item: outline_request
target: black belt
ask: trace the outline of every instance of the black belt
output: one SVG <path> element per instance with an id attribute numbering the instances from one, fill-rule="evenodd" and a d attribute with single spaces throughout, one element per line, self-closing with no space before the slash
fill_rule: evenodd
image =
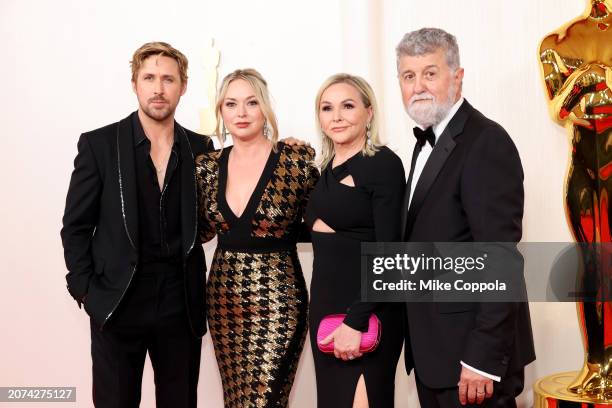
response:
<path id="1" fill-rule="evenodd" d="M 226 251 L 254 253 L 263 253 L 286 252 L 296 251 L 296 243 L 281 243 L 277 242 L 273 243 L 267 242 L 253 242 L 246 245 L 243 243 L 235 243 L 218 241 L 218 249 Z"/>

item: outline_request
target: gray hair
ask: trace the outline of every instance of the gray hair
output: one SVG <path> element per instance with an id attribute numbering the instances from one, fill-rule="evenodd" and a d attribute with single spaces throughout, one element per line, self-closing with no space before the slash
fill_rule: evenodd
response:
<path id="1" fill-rule="evenodd" d="M 459 50 L 456 37 L 441 29 L 435 28 L 422 28 L 418 30 L 406 33 L 396 48 L 397 66 L 399 67 L 400 58 L 405 55 L 410 56 L 420 56 L 436 52 L 439 48 L 445 50 L 446 61 L 451 70 L 457 70 L 460 66 Z"/>

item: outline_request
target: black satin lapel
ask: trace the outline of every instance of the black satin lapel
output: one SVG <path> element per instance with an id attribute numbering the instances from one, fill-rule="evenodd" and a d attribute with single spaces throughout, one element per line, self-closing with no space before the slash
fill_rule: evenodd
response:
<path id="1" fill-rule="evenodd" d="M 405 234 L 407 239 L 411 231 L 416 217 L 419 212 L 430 189 L 448 158 L 451 154 L 456 145 L 455 138 L 462 133 L 466 122 L 470 114 L 473 110 L 472 106 L 465 99 L 464 101 L 451 120 L 437 142 L 430 156 L 427 161 L 415 188 L 412 200 L 408 211 Z"/>
<path id="2" fill-rule="evenodd" d="M 175 127 L 178 131 L 178 137 L 181 137 L 180 142 L 181 168 L 180 173 L 181 177 L 180 181 L 181 187 L 181 216 L 183 256 L 186 258 L 194 246 L 196 241 L 197 231 L 197 188 L 195 170 L 195 160 L 192 148 L 186 132 L 179 124 L 175 122 Z"/>
<path id="3" fill-rule="evenodd" d="M 117 147 L 118 175 L 122 214 L 125 231 L 131 244 L 134 249 L 138 249 L 138 210 L 137 183 L 135 167 L 135 158 L 133 132 L 131 122 L 131 115 L 120 121 L 117 128 Z"/>
<path id="4" fill-rule="evenodd" d="M 408 180 L 407 180 L 405 192 L 401 209 L 401 216 L 402 240 L 406 240 L 406 226 L 408 211 L 409 210 L 408 206 L 410 201 L 410 197 L 412 181 L 417 157 L 421 150 L 421 146 L 417 143 L 414 148 L 411 163 Z"/>
<path id="5" fill-rule="evenodd" d="M 451 136 L 447 134 L 443 134 L 433 150 L 425 165 L 417 183 L 415 189 L 408 213 L 408 222 L 411 222 L 418 213 L 432 185 L 447 159 L 450 155 L 456 144 Z"/>

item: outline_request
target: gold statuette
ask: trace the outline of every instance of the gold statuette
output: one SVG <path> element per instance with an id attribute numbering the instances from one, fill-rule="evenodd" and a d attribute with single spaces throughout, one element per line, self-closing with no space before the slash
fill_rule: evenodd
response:
<path id="1" fill-rule="evenodd" d="M 587 8 L 584 14 L 543 39 L 538 52 L 551 115 L 556 122 L 566 127 L 571 139 L 571 161 L 566 179 L 565 204 L 567 218 L 576 243 L 581 243 L 582 271 L 578 279 L 578 285 L 585 301 L 577 302 L 578 317 L 584 346 L 585 360 L 583 368 L 578 372 L 556 374 L 538 381 L 534 387 L 535 407 L 554 408 L 612 406 L 612 304 L 608 287 L 612 279 L 612 255 L 608 249 L 612 240 L 612 215 L 609 203 L 612 188 L 612 54 L 612 0 L 587 0 Z"/>

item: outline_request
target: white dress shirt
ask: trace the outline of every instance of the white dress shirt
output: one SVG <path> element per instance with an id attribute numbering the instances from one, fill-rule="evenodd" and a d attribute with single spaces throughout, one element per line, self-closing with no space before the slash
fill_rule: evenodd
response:
<path id="1" fill-rule="evenodd" d="M 416 186 L 428 159 L 430 156 L 433 148 L 427 141 L 422 147 L 420 152 L 417 157 L 414 168 L 413 176 L 411 182 L 409 202 L 409 209 Z M 465 99 L 462 96 L 452 107 L 448 113 L 442 121 L 433 127 L 436 143 L 437 143 L 440 136 L 444 131 L 450 121 L 454 116 Z M 477 369 L 461 361 L 462 366 L 474 372 L 497 382 L 501 382 L 501 377 L 490 374 Z"/>

